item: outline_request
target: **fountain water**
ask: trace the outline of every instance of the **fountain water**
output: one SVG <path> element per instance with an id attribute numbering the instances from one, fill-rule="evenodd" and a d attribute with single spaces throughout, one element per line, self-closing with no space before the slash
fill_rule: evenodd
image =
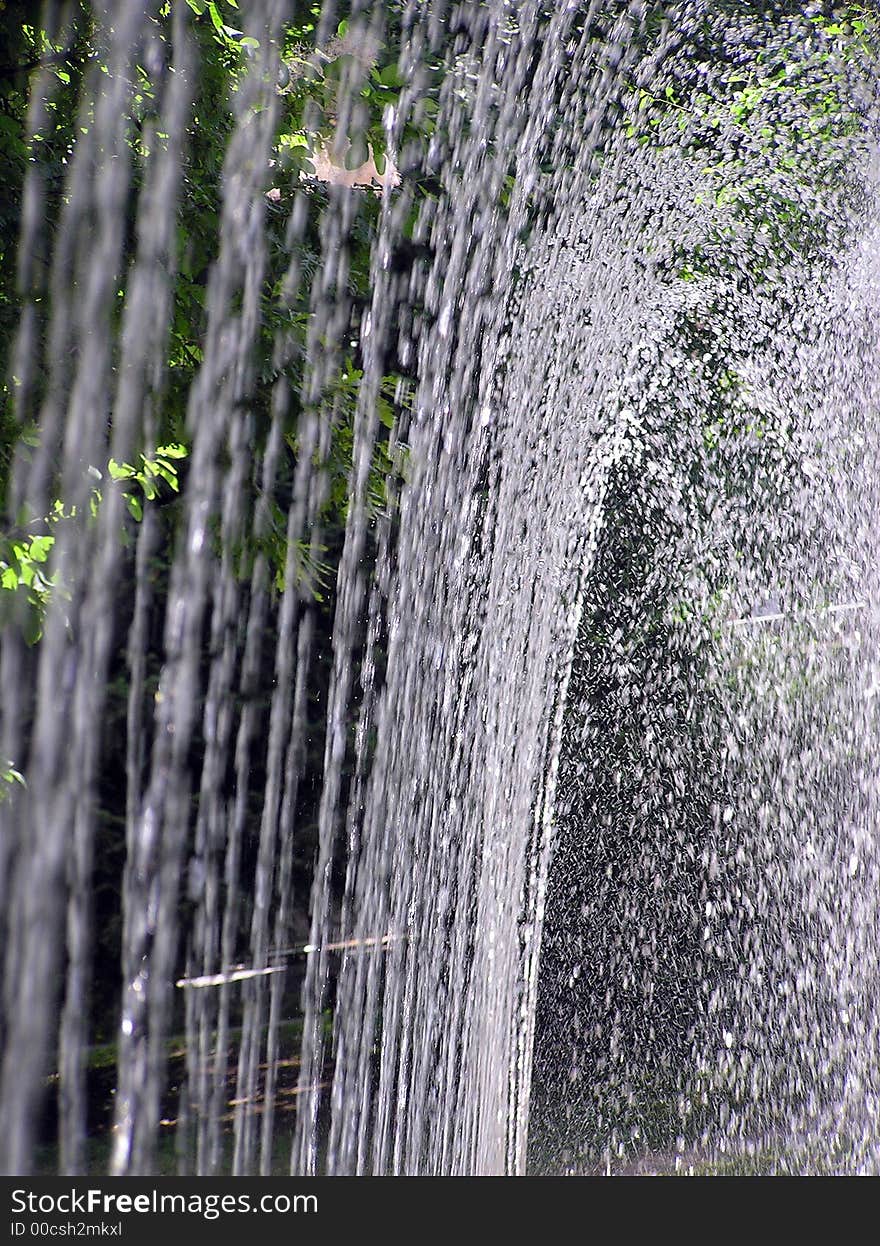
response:
<path id="1" fill-rule="evenodd" d="M 28 781 L 1 803 L 0 889 L 6 926 L 3 1009 L 2 1168 L 33 1169 L 47 1076 L 58 1071 L 58 1169 L 72 1174 L 89 1168 L 89 999 L 95 980 L 94 879 L 109 841 L 98 808 L 114 755 L 122 764 L 120 961 L 111 1172 L 142 1174 L 167 1162 L 159 1140 L 171 1112 L 180 1172 L 489 1173 L 747 1162 L 776 1169 L 874 1170 L 876 1072 L 875 587 L 876 242 L 870 144 L 874 84 L 859 69 L 868 26 L 845 31 L 800 6 L 670 4 L 354 3 L 344 22 L 326 0 L 309 53 L 284 41 L 294 15 L 280 0 L 248 4 L 245 31 L 217 31 L 248 67 L 233 95 L 205 317 L 180 436 L 182 498 L 161 515 L 118 464 L 159 462 L 175 368 L 167 341 L 178 289 L 177 222 L 188 196 L 203 5 L 112 3 L 102 9 L 96 67 L 87 74 L 48 277 L 38 258 L 48 195 L 37 164 L 25 184 L 15 376 L 20 420 L 39 429 L 21 445 L 10 490 L 12 515 L 49 516 L 59 500 L 42 639 L 30 648 L 14 616 L 3 633 L 3 751 Z M 327 133 L 288 194 L 276 186 L 290 73 L 336 84 Z M 390 171 L 351 155 L 372 190 L 335 177 L 373 72 L 397 58 L 383 120 Z M 350 462 L 330 613 L 315 591 L 315 570 L 332 540 L 333 462 L 344 434 Z M 124 755 L 102 727 L 124 653 L 127 703 Z M 50 63 L 32 88 L 31 132 L 48 124 Z M 352 266 L 362 230 L 371 229 L 368 295 L 359 296 Z M 44 24 L 57 44 L 69 10 L 49 4 Z"/>

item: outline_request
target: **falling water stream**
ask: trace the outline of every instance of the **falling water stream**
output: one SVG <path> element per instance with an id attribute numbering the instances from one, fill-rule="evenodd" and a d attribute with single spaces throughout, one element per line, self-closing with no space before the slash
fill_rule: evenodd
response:
<path id="1" fill-rule="evenodd" d="M 167 341 L 198 57 L 192 7 L 106 0 L 99 23 L 107 70 L 88 65 L 53 255 L 37 263 L 45 209 L 38 165 L 27 175 L 20 250 L 22 309 L 14 362 L 19 419 L 36 427 L 16 458 L 10 512 L 44 516 L 63 498 L 50 565 L 59 575 L 36 646 L 10 621 L 1 645 L 2 750 L 27 780 L 0 803 L 3 972 L 2 1171 L 149 1173 L 172 1166 L 182 1173 L 880 1172 L 878 1007 L 880 586 L 877 567 L 880 260 L 875 70 L 845 56 L 809 6 L 607 3 L 412 0 L 394 8 L 400 90 L 384 118 L 391 176 L 355 187 L 329 152 L 288 196 L 273 193 L 285 2 L 240 3 L 249 69 L 233 98 L 199 368 L 187 397 L 187 457 L 171 545 L 153 506 L 134 524 L 106 468 L 155 449 L 169 376 Z M 96 1151 L 90 1117 L 100 792 L 113 745 L 120 771 L 118 980 L 109 983 L 117 1025 L 109 1150 Z M 327 546 L 328 462 L 341 421 L 338 385 L 354 337 L 359 358 L 345 518 L 327 629 L 306 573 Z M 390 6 L 361 0 L 343 28 L 327 0 L 315 36 L 325 64 L 344 53 L 335 125 L 343 133 L 390 24 Z M 154 78 L 156 107 L 137 167 L 128 141 L 136 65 Z M 353 299 L 348 266 L 366 205 L 373 211 L 369 299 Z M 270 411 L 255 410 L 256 337 L 275 325 Z M 128 696 L 123 754 L 104 729 L 109 695 L 123 667 Z M 759 79 L 760 127 L 728 106 L 731 75 L 740 93 Z M 815 146 L 831 74 L 847 118 Z M 266 295 L 270 228 L 282 220 L 285 273 Z M 46 71 L 33 78 L 30 129 L 39 135 L 52 97 Z M 286 563 L 279 578 L 264 551 L 280 512 Z M 436 112 L 421 146 L 406 136 L 428 97 Z M 45 27 L 62 37 L 66 6 L 48 4 Z M 373 475 L 380 442 L 388 477 L 378 506 Z M 403 373 L 383 424 L 390 359 Z M 301 297 L 309 307 L 306 329 L 285 314 Z M 318 258 L 304 260 L 316 213 Z"/>

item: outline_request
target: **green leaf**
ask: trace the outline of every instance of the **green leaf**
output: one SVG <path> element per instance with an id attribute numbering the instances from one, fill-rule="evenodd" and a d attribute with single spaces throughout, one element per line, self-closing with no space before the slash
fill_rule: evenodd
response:
<path id="1" fill-rule="evenodd" d="M 156 466 L 156 474 L 162 477 L 175 492 L 179 492 L 179 484 L 177 475 L 174 469 L 167 465 L 160 462 Z"/>
<path id="2" fill-rule="evenodd" d="M 55 543 L 55 536 L 37 536 L 31 540 L 28 552 L 31 559 L 36 562 L 41 563 L 46 562 L 48 558 L 49 552 Z"/>
<path id="3" fill-rule="evenodd" d="M 396 62 L 384 67 L 375 78 L 382 86 L 390 89 L 397 88 L 403 85 L 403 80 L 401 76 Z"/>
<path id="4" fill-rule="evenodd" d="M 31 607 L 26 613 L 22 625 L 22 630 L 26 643 L 31 646 L 35 645 L 42 636 L 42 621 L 40 609 L 35 603 L 31 603 Z"/>
<path id="5" fill-rule="evenodd" d="M 224 32 L 224 24 L 215 4 L 213 0 L 209 0 L 208 7 L 208 12 L 217 33 L 223 36 Z"/>
<path id="6" fill-rule="evenodd" d="M 139 499 L 133 495 L 126 495 L 126 502 L 130 512 L 136 521 L 140 522 L 143 517 L 143 510 L 142 505 Z"/>
<path id="7" fill-rule="evenodd" d="M 362 166 L 369 158 L 369 153 L 367 145 L 365 141 L 362 137 L 356 137 L 349 148 L 345 155 L 344 162 L 345 168 L 350 171 L 354 170 Z"/>
<path id="8" fill-rule="evenodd" d="M 17 783 L 24 787 L 28 786 L 22 774 L 16 769 L 11 761 L 6 760 L 0 764 L 0 780 L 8 784 Z"/>

